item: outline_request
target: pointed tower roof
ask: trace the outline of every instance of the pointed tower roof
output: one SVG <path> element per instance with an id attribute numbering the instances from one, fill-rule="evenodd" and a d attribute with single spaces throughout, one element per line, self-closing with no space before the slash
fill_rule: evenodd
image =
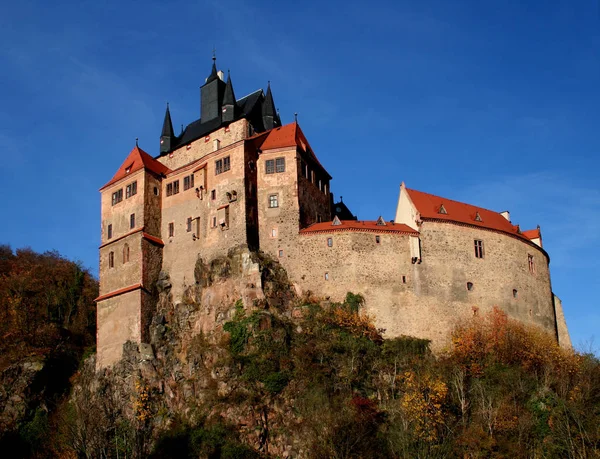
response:
<path id="1" fill-rule="evenodd" d="M 211 73 L 207 79 L 205 84 L 207 84 L 213 81 L 218 78 L 218 75 L 216 65 L 216 57 L 214 54 L 212 59 L 213 61 Z"/>
<path id="2" fill-rule="evenodd" d="M 136 145 L 127 157 L 115 174 L 112 179 L 101 188 L 100 191 L 141 169 L 147 170 L 157 175 L 162 175 L 171 172 L 169 168 L 157 161 Z"/>
<path id="3" fill-rule="evenodd" d="M 171 137 L 175 137 L 172 122 L 169 108 L 169 104 L 167 102 L 167 106 L 164 120 L 161 135 L 161 137 L 166 136 Z"/>
<path id="4" fill-rule="evenodd" d="M 229 72 L 228 70 L 228 75 L 223 101 L 223 105 L 236 105 L 236 101 L 234 92 Z"/>
<path id="5" fill-rule="evenodd" d="M 279 125 L 282 125 L 280 120 L 275 106 L 271 89 L 269 80 L 266 94 L 265 99 L 262 106 L 262 113 L 263 117 L 267 116 L 271 116 L 274 121 Z"/>

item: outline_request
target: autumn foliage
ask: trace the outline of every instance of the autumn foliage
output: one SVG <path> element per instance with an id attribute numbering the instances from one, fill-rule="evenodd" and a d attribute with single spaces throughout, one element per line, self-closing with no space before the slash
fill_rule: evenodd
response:
<path id="1" fill-rule="evenodd" d="M 66 339 L 75 340 L 81 348 L 95 344 L 95 305 L 93 301 L 98 293 L 98 282 L 80 265 L 62 257 L 56 252 L 37 253 L 29 249 L 18 249 L 14 254 L 9 246 L 0 246 L 0 354 L 5 365 L 27 353 L 48 353 L 60 342 Z"/>

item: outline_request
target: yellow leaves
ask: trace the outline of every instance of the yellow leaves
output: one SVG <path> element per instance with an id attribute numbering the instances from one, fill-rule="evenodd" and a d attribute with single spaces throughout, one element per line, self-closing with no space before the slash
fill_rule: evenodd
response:
<path id="1" fill-rule="evenodd" d="M 381 341 L 381 336 L 373 324 L 373 319 L 367 314 L 353 312 L 341 307 L 334 307 L 330 316 L 326 316 L 326 321 L 335 326 L 345 329 L 355 336 L 363 336 L 374 341 Z"/>
<path id="2" fill-rule="evenodd" d="M 484 318 L 476 318 L 456 329 L 452 337 L 453 346 L 451 356 L 461 365 L 468 369 L 472 376 L 480 376 L 485 369 L 486 364 L 492 360 L 501 362 L 505 364 L 518 364 L 528 371 L 549 370 L 553 373 L 566 377 L 576 375 L 580 370 L 582 358 L 571 351 L 560 348 L 553 336 L 535 327 L 527 326 L 510 319 L 497 307 Z"/>
<path id="3" fill-rule="evenodd" d="M 444 423 L 443 404 L 446 398 L 448 391 L 447 385 L 440 379 L 429 374 L 417 375 L 411 371 L 406 371 L 403 375 L 403 383 L 404 393 L 400 401 L 403 412 L 408 421 L 414 426 L 414 432 L 419 439 L 432 442 L 438 439 L 440 429 Z"/>
<path id="4" fill-rule="evenodd" d="M 145 385 L 139 380 L 135 384 L 135 391 L 136 393 L 132 400 L 133 402 L 134 413 L 136 418 L 139 422 L 143 423 L 150 419 L 151 415 L 150 404 L 150 391 L 149 387 Z"/>

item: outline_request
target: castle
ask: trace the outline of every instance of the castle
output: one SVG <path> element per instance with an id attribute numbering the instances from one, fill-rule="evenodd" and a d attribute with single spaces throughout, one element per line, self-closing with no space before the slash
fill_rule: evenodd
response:
<path id="1" fill-rule="evenodd" d="M 281 263 L 299 293 L 307 292 L 341 301 L 348 291 L 364 295 L 366 307 L 386 336 L 410 335 L 431 339 L 435 349 L 448 343 L 450 330 L 462 320 L 497 306 L 510 316 L 526 323 L 538 325 L 554 335 L 561 346 L 571 346 L 560 300 L 552 293 L 549 269 L 549 256 L 543 248 L 540 228 L 523 232 L 511 222 L 509 212 L 499 213 L 407 188 L 402 182 L 394 221 L 358 221 L 341 201 L 335 204 L 330 188 L 331 177 L 316 156 L 297 122 L 282 125 L 269 86 L 236 100 L 231 78 L 218 71 L 213 57 L 212 71 L 200 89 L 201 118 L 190 124 L 176 137 L 168 105 L 160 138 L 160 153 L 154 158 L 136 145 L 111 180 L 101 188 L 100 295 L 97 299 L 97 364 L 100 369 L 120 359 L 125 341 L 148 343 L 148 324 L 155 306 L 154 287 L 161 271 L 171 275 L 173 300 L 180 301 L 187 285 L 193 282 L 196 259 L 210 260 L 237 246 L 266 252 Z"/>

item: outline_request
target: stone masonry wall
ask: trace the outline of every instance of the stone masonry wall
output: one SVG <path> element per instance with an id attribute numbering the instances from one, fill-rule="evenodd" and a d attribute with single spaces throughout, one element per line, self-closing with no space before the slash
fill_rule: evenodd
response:
<path id="1" fill-rule="evenodd" d="M 141 230 L 106 246 L 100 248 L 100 265 L 99 270 L 100 288 L 99 292 L 101 296 L 132 285 L 138 284 L 142 282 L 143 257 Z M 124 249 L 126 245 L 129 247 L 129 261 L 124 261 Z M 109 267 L 109 255 L 112 251 L 114 255 L 114 267 Z"/>
<path id="2" fill-rule="evenodd" d="M 163 270 L 169 273 L 173 284 L 173 296 L 179 299 L 186 285 L 191 285 L 194 281 L 193 271 L 198 256 L 209 259 L 226 252 L 231 247 L 246 244 L 245 182 L 244 177 L 245 164 L 244 145 L 239 143 L 220 149 L 206 157 L 206 166 L 202 169 L 197 169 L 204 162 L 199 162 L 197 167 L 184 168 L 163 180 L 162 221 L 161 235 L 165 244 L 163 255 Z M 215 174 L 215 162 L 228 156 L 230 160 L 230 170 Z M 179 193 L 171 196 L 166 196 L 166 185 L 179 179 Z M 183 178 L 194 173 L 194 187 L 184 191 Z M 226 226 L 220 226 L 220 219 L 227 213 L 229 222 Z M 169 237 L 169 223 L 174 224 L 174 235 Z M 192 226 L 189 232 L 187 226 L 187 218 L 192 218 Z M 205 189 L 199 192 L 195 190 L 202 185 Z M 232 199 L 228 197 L 227 193 L 231 193 Z M 234 191 L 237 197 L 233 198 Z"/>
<path id="3" fill-rule="evenodd" d="M 568 349 L 572 349 L 572 344 L 568 330 L 562 306 L 562 301 L 555 295 L 553 295 L 554 306 L 555 310 L 557 326 L 558 341 L 560 346 Z"/>
<path id="4" fill-rule="evenodd" d="M 294 243 L 297 238 L 299 226 L 299 214 L 297 188 L 296 147 L 292 147 L 265 151 L 259 157 L 257 163 L 257 197 L 260 250 L 272 254 L 274 258 L 278 258 L 281 250 L 283 255 L 287 257 L 290 250 L 290 244 Z M 285 158 L 285 172 L 266 174 L 266 160 L 276 160 L 276 158 Z M 277 196 L 278 207 L 269 207 L 269 198 L 272 194 Z"/>
<path id="5" fill-rule="evenodd" d="M 368 314 L 374 316 L 376 325 L 386 330 L 385 336 L 411 335 L 431 339 L 434 349 L 440 349 L 449 344 L 450 333 L 457 324 L 478 313 L 485 313 L 497 305 L 510 316 L 523 322 L 539 326 L 555 336 L 555 320 L 551 294 L 547 259 L 540 249 L 525 242 L 503 234 L 445 223 L 424 222 L 421 228 L 422 262 L 413 264 L 411 258 L 409 236 L 404 234 L 339 232 L 299 235 L 296 246 L 281 261 L 298 290 L 341 301 L 348 291 L 364 295 Z M 485 257 L 481 259 L 474 257 L 474 239 L 484 240 Z M 533 254 L 536 265 L 536 273 L 529 273 L 528 254 Z M 467 282 L 473 282 L 473 291 L 467 291 Z M 327 238 L 332 238 L 332 248 L 327 245 Z M 513 289 L 517 290 L 515 299 Z"/>
<path id="6" fill-rule="evenodd" d="M 175 170 L 201 158 L 209 154 L 215 150 L 214 141 L 218 140 L 220 144 L 219 148 L 224 148 L 248 137 L 249 126 L 247 119 L 241 119 L 225 127 L 221 128 L 211 133 L 207 137 L 196 140 L 190 144 L 179 148 L 171 153 L 157 158 L 157 160 L 165 165 L 171 170 Z"/>
<path id="7" fill-rule="evenodd" d="M 129 340 L 139 343 L 142 337 L 141 316 L 142 293 L 139 289 L 134 291 L 98 302 L 97 307 L 97 368 L 102 368 L 113 364 L 121 359 L 124 343 Z"/>
<path id="8" fill-rule="evenodd" d="M 142 169 L 133 173 L 129 178 L 122 180 L 101 191 L 101 244 L 109 242 L 108 235 L 108 225 L 112 223 L 112 238 L 113 240 L 131 231 L 130 224 L 130 215 L 135 213 L 135 228 L 143 226 L 144 218 L 144 202 L 145 174 Z M 129 198 L 126 198 L 126 186 L 137 180 L 137 194 Z M 123 189 L 123 200 L 112 206 L 112 194 L 120 189 Z"/>

